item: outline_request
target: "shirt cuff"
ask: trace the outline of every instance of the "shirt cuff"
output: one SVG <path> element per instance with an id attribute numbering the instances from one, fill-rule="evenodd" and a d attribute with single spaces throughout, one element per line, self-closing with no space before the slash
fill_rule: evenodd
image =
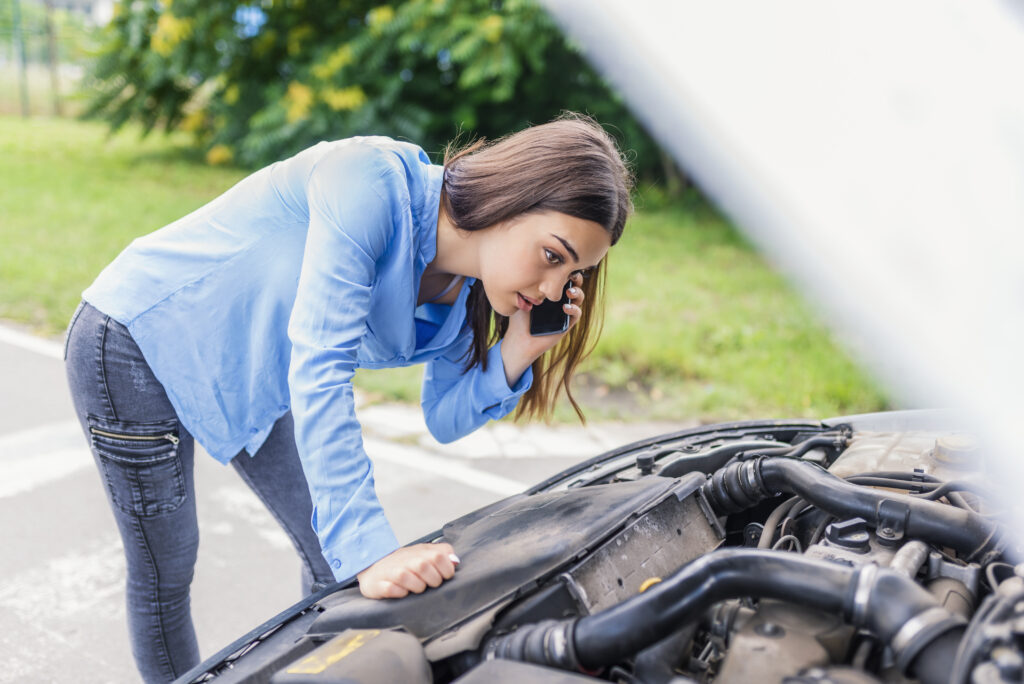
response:
<path id="1" fill-rule="evenodd" d="M 483 372 L 483 381 L 482 385 L 486 394 L 483 413 L 494 419 L 501 419 L 515 408 L 520 397 L 531 387 L 533 378 L 532 367 L 528 367 L 516 383 L 510 388 L 507 381 L 501 351 L 502 340 L 489 349 L 487 356 L 487 370 Z"/>
<path id="2" fill-rule="evenodd" d="M 368 526 L 361 526 L 356 534 L 337 540 L 329 547 L 323 549 L 323 553 L 337 582 L 347 581 L 379 560 L 399 548 L 398 542 L 389 524 L 384 520 Z"/>

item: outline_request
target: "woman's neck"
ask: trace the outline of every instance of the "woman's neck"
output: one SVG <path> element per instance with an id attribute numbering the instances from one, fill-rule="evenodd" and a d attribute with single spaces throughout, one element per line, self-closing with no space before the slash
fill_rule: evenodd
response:
<path id="1" fill-rule="evenodd" d="M 447 216 L 442 205 L 440 206 L 437 221 L 435 257 L 424 272 L 424 276 L 445 274 L 456 275 L 475 278 L 479 278 L 478 256 L 479 252 L 478 245 L 480 235 L 475 231 L 464 231 L 456 228 Z"/>

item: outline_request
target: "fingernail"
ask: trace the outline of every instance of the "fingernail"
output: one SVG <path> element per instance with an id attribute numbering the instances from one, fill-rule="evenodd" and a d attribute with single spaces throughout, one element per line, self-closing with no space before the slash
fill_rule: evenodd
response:
<path id="1" fill-rule="evenodd" d="M 461 562 L 457 555 L 453 553 L 447 555 L 454 565 L 459 565 Z"/>

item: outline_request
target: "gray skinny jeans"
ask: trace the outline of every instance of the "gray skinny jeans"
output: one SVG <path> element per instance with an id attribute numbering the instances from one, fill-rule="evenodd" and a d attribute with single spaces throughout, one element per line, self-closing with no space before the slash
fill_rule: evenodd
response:
<path id="1" fill-rule="evenodd" d="M 100 472 L 123 543 L 127 567 L 126 591 L 128 624 L 135 661 L 145 682 L 170 682 L 201 662 L 191 615 L 189 594 L 199 542 L 193 474 L 195 441 L 181 424 L 163 389 L 125 327 L 83 301 L 71 319 L 65 349 L 66 370 L 76 412 Z M 302 589 L 304 594 L 335 581 L 310 524 L 312 504 L 295 445 L 291 413 L 278 420 L 265 443 L 251 459 L 244 451 L 231 461 L 236 471 L 268 508 L 291 539 L 303 562 Z"/>

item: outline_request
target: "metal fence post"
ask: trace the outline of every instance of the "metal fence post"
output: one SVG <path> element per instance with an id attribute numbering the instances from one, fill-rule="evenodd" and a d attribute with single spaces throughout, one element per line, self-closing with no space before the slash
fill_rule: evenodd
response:
<path id="1" fill-rule="evenodd" d="M 48 57 L 52 94 L 53 113 L 57 116 L 61 116 L 62 112 L 59 83 L 58 64 L 59 66 L 59 55 L 57 47 L 53 21 L 53 0 L 44 0 L 45 10 L 45 24 L 48 42 Z"/>
<path id="2" fill-rule="evenodd" d="M 27 78 L 27 60 L 25 44 L 21 26 L 20 4 L 19 0 L 12 0 L 13 26 L 14 40 L 16 44 L 19 58 L 20 83 L 21 91 L 21 103 L 22 115 L 26 118 L 30 116 L 28 87 Z"/>

